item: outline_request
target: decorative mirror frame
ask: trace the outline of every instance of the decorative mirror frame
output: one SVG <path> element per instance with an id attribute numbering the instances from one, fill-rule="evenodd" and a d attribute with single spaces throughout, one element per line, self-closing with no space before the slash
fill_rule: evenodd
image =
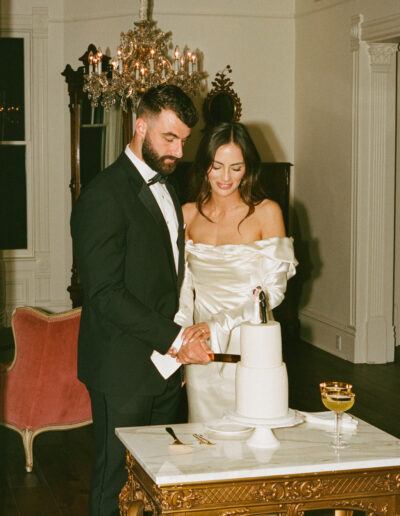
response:
<path id="1" fill-rule="evenodd" d="M 211 83 L 213 87 L 207 96 L 203 104 L 204 116 L 207 125 L 211 125 L 220 122 L 236 122 L 240 121 L 242 110 L 242 106 L 241 101 L 236 92 L 232 89 L 233 81 L 225 74 L 233 72 L 229 64 L 223 71 L 216 74 L 216 78 Z M 214 100 L 221 95 L 226 95 L 233 104 L 233 113 L 232 117 L 228 116 L 224 119 L 217 117 L 215 113 L 214 114 L 212 105 Z"/>

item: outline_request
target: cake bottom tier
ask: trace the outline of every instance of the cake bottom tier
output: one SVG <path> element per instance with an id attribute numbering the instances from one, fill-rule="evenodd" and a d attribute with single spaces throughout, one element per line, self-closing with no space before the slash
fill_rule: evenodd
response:
<path id="1" fill-rule="evenodd" d="M 284 417 L 288 414 L 288 379 L 286 367 L 284 363 L 276 367 L 264 369 L 243 367 L 239 362 L 236 372 L 236 413 L 244 417 L 255 418 L 270 419 Z"/>

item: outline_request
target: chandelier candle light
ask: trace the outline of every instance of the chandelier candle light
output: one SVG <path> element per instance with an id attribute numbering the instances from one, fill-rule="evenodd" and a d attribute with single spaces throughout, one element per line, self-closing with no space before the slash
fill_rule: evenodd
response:
<path id="1" fill-rule="evenodd" d="M 111 60 L 109 68 L 104 71 L 102 65 L 103 53 L 99 47 L 96 53 L 90 52 L 88 58 L 88 72 L 84 77 L 84 85 L 83 90 L 88 93 L 92 106 L 96 107 L 99 103 L 107 109 L 119 101 L 124 111 L 128 110 L 129 103 L 135 104 L 140 96 L 151 87 L 157 86 L 162 83 L 176 84 L 189 94 L 195 94 L 200 87 L 201 80 L 205 78 L 206 74 L 198 70 L 198 56 L 189 50 L 181 52 L 177 45 L 172 58 L 168 54 L 168 45 L 172 32 L 165 33 L 156 27 L 157 23 L 148 17 L 148 0 L 140 0 L 139 16 L 140 20 L 134 23 L 136 28 L 125 33 L 121 33 L 120 44 L 115 57 Z"/>

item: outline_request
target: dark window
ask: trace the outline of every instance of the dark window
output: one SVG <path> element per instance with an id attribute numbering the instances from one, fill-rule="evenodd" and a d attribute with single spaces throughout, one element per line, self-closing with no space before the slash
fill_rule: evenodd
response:
<path id="1" fill-rule="evenodd" d="M 81 106 L 80 144 L 80 172 L 81 186 L 84 187 L 104 168 L 105 146 L 106 126 L 104 122 L 104 109 L 102 106 L 92 107 L 88 98 L 84 95 Z"/>
<path id="2" fill-rule="evenodd" d="M 1 249 L 27 249 L 27 228 L 26 195 L 25 146 L 17 145 L 0 145 L 0 190 L 1 194 L 0 211 L 0 237 Z"/>
<path id="3" fill-rule="evenodd" d="M 25 141 L 24 103 L 24 40 L 21 38 L 0 38 L 0 140 L 5 141 Z"/>
<path id="4" fill-rule="evenodd" d="M 24 100 L 24 38 L 0 38 L 0 175 L 0 249 L 27 249 L 26 175 L 25 109 Z"/>

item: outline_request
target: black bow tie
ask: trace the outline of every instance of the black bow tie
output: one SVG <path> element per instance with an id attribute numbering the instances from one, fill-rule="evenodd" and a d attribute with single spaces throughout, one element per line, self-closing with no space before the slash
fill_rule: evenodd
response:
<path id="1" fill-rule="evenodd" d="M 157 173 L 146 183 L 150 186 L 155 184 L 158 182 L 162 183 L 160 184 L 165 184 L 168 178 L 168 176 L 158 173 Z"/>

